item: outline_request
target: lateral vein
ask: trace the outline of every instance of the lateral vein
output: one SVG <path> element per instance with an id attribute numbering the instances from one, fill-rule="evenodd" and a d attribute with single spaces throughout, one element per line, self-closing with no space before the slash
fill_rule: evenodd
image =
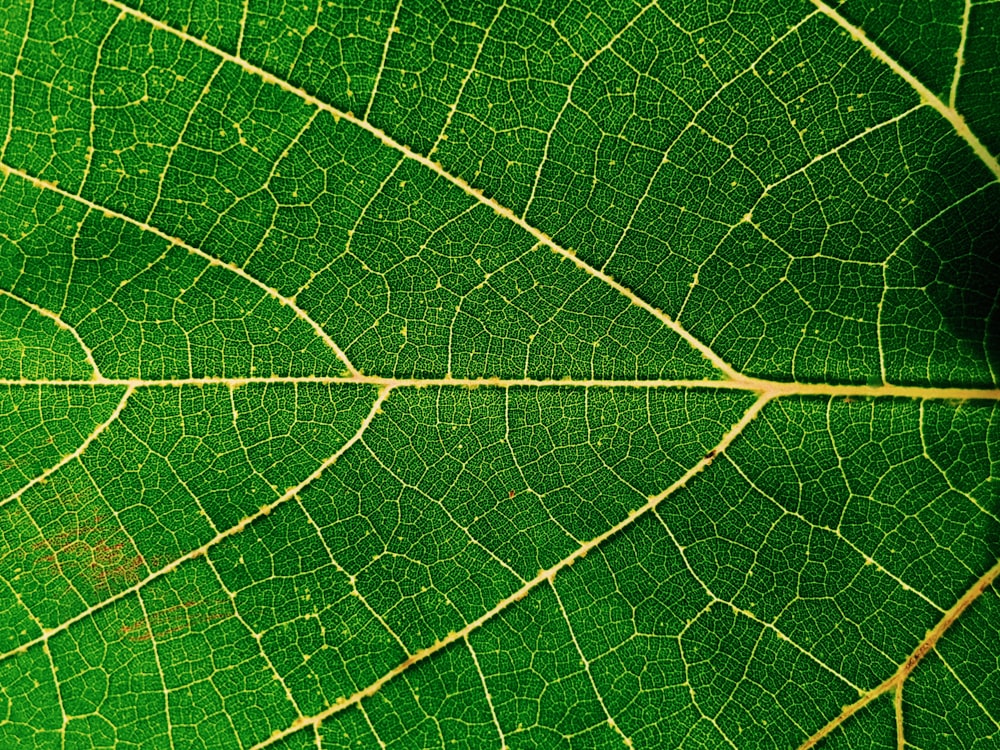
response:
<path id="1" fill-rule="evenodd" d="M 212 265 L 222 267 L 249 282 L 283 305 L 289 307 L 297 317 L 309 325 L 323 341 L 336 355 L 350 373 L 355 374 L 359 372 L 353 365 L 342 350 L 319 324 L 292 300 L 248 273 L 242 268 L 232 263 L 226 262 L 197 247 L 169 234 L 154 226 L 89 200 L 64 189 L 55 184 L 37 177 L 0 161 L 0 173 L 15 176 L 28 182 L 40 189 L 51 191 L 77 202 L 99 213 L 134 225 L 161 238 L 170 243 L 202 258 Z"/>
<path id="2" fill-rule="evenodd" d="M 593 549 L 630 526 L 638 519 L 656 508 L 665 498 L 684 486 L 711 463 L 711 456 L 724 451 L 729 445 L 757 415 L 770 400 L 769 396 L 762 396 L 751 405 L 740 419 L 724 436 L 708 455 L 690 468 L 678 479 L 663 491 L 647 498 L 647 502 L 613 527 L 577 548 L 574 552 L 548 569 L 540 572 L 516 591 L 502 600 L 491 609 L 459 630 L 450 633 L 430 646 L 415 653 L 365 688 L 346 698 L 342 697 L 322 712 L 308 717 L 300 717 L 285 729 L 275 731 L 271 736 L 255 745 L 249 750 L 261 750 L 274 744 L 291 734 L 307 726 L 317 727 L 330 716 L 357 704 L 374 694 L 395 677 L 451 644 L 464 638 L 511 605 L 522 599 L 538 586 L 547 582 L 553 585 L 557 574 Z"/>
<path id="3" fill-rule="evenodd" d="M 68 324 L 56 313 L 48 309 L 44 308 L 21 297 L 8 290 L 0 288 L 0 295 L 6 296 L 22 304 L 37 313 L 54 321 L 57 327 L 63 330 L 67 330 L 74 338 L 83 352 L 85 357 L 93 372 L 92 380 L 99 381 L 104 379 L 102 374 L 93 356 L 92 350 L 85 343 L 77 330 L 72 326 Z"/>
<path id="4" fill-rule="evenodd" d="M 951 608 L 945 612 L 937 624 L 915 648 L 907 659 L 890 678 L 855 702 L 843 708 L 840 714 L 812 735 L 800 746 L 799 750 L 807 750 L 813 747 L 859 710 L 879 696 L 891 691 L 901 692 L 906 680 L 925 656 L 934 649 L 941 638 L 968 607 L 991 586 L 1000 574 L 1000 560 L 997 560 L 991 568 L 979 578 Z"/>
<path id="5" fill-rule="evenodd" d="M 971 130 L 964 118 L 954 107 L 946 104 L 925 85 L 896 60 L 870 39 L 864 31 L 851 23 L 823 0 L 811 0 L 814 6 L 848 33 L 852 38 L 863 46 L 877 59 L 886 65 L 915 90 L 926 103 L 941 114 L 953 128 L 959 137 L 965 141 L 994 176 L 1000 180 L 1000 163 Z"/>
<path id="6" fill-rule="evenodd" d="M 289 489 L 273 502 L 265 505 L 233 526 L 221 532 L 197 548 L 192 550 L 132 585 L 101 601 L 54 627 L 43 631 L 41 635 L 20 645 L 16 648 L 0 655 L 0 662 L 48 641 L 52 637 L 110 605 L 144 588 L 147 584 L 168 574 L 187 561 L 206 555 L 208 551 L 226 539 L 239 533 L 248 526 L 290 500 L 320 475 L 358 441 L 381 409 L 392 388 L 386 387 L 379 392 L 370 411 L 352 437 L 345 442 L 336 452 L 324 461 L 302 481 Z"/>
<path id="7" fill-rule="evenodd" d="M 28 482 L 19 489 L 0 502 L 0 508 L 19 499 L 27 490 L 36 485 L 43 482 L 50 476 L 67 464 L 80 457 L 105 429 L 115 422 L 125 407 L 130 396 L 135 390 L 134 386 L 128 385 L 120 401 L 109 417 L 95 428 L 80 444 L 74 451 L 64 456 L 56 463 Z M 87 380 L 82 382 L 87 385 Z"/>

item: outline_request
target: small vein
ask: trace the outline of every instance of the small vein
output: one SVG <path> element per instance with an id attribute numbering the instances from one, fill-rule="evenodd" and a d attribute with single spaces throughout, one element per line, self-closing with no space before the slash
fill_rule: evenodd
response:
<path id="1" fill-rule="evenodd" d="M 242 4 L 241 19 L 239 25 L 239 32 L 235 50 L 237 55 L 241 55 L 247 23 L 249 10 L 249 0 L 243 0 Z"/>
<path id="2" fill-rule="evenodd" d="M 356 582 L 356 576 L 352 575 L 345 569 L 340 564 L 336 559 L 319 526 L 301 499 L 297 497 L 296 502 L 299 509 L 303 514 L 321 543 L 332 565 L 345 579 L 351 589 L 351 594 L 358 599 L 369 613 L 393 639 L 407 657 L 411 656 L 410 652 L 401 638 L 389 625 L 382 616 L 357 589 Z"/>
<path id="3" fill-rule="evenodd" d="M 938 651 L 937 656 L 938 658 L 956 681 L 964 690 L 983 713 L 996 728 L 1000 731 L 1000 722 L 983 703 L 958 675 L 942 654 Z M 994 706 L 993 711 L 998 710 Z"/>
<path id="4" fill-rule="evenodd" d="M 15 127 L 15 113 L 16 85 L 17 79 L 21 74 L 19 70 L 25 47 L 30 36 L 35 4 L 34 0 L 31 0 L 28 5 L 25 21 L 25 31 L 18 50 L 10 76 L 11 80 L 10 100 L 8 122 L 3 143 L 0 147 L 0 160 L 6 154 L 6 150 L 12 138 Z"/>
<path id="5" fill-rule="evenodd" d="M 521 214 L 521 218 L 526 218 L 534 202 L 541 179 L 544 167 L 550 160 L 549 152 L 552 140 L 566 111 L 572 103 L 574 87 L 596 59 L 606 52 L 653 7 L 659 8 L 656 0 L 652 0 L 635 15 L 597 51 L 583 63 L 566 87 L 565 99 L 551 126 L 547 131 L 541 159 L 535 173 L 530 195 Z"/>
<path id="6" fill-rule="evenodd" d="M 151 619 L 141 592 L 137 592 L 137 601 L 142 612 L 143 618 L 146 625 L 156 669 L 164 699 L 164 711 L 168 742 L 170 750 L 175 750 L 175 743 L 173 735 L 173 727 L 170 717 L 170 691 L 166 684 L 164 676 L 165 674 L 160 657 L 158 641 L 154 631 Z M 48 648 L 47 642 L 44 648 Z"/>
<path id="7" fill-rule="evenodd" d="M 479 663 L 476 652 L 469 640 L 467 634 L 463 639 L 466 646 L 473 660 L 491 715 L 493 723 L 498 733 L 499 738 L 501 742 L 501 750 L 509 750 L 504 733 L 497 716 L 493 700 L 486 681 L 485 675 Z"/>
<path id="8" fill-rule="evenodd" d="M 377 742 L 380 748 L 384 750 L 387 746 L 383 740 L 381 739 L 370 718 L 367 712 L 363 706 L 359 704 L 358 708 L 374 738 Z"/>
<path id="9" fill-rule="evenodd" d="M 85 357 L 93 372 L 91 380 L 96 381 L 103 381 L 103 376 L 95 360 L 92 352 L 75 328 L 64 321 L 56 313 L 29 301 L 8 290 L 0 288 L 0 295 L 8 297 L 32 310 L 37 313 L 54 321 L 57 327 L 68 332 L 72 335 L 83 352 Z M 86 381 L 71 381 L 75 382 L 88 382 Z"/>
<path id="10" fill-rule="evenodd" d="M 556 588 L 554 578 L 550 582 L 550 586 L 555 596 L 563 618 L 566 623 L 571 640 L 583 666 L 595 695 L 610 727 L 619 736 L 626 747 L 632 747 L 632 740 L 621 729 L 617 724 L 608 709 L 594 679 L 591 669 L 590 661 L 586 658 L 580 646 L 568 613 Z"/>
<path id="11" fill-rule="evenodd" d="M 264 647 L 261 633 L 252 628 L 235 604 L 235 593 L 225 583 L 215 564 L 207 554 L 204 559 L 220 587 L 229 599 L 232 605 L 233 614 L 235 618 L 256 643 L 258 652 L 264 661 L 272 677 L 282 688 L 286 699 L 294 710 L 297 716 L 302 716 L 302 712 L 292 691 L 277 669 Z M 137 597 L 142 593 L 137 591 Z"/>
<path id="12" fill-rule="evenodd" d="M 102 54 L 105 46 L 125 14 L 120 12 L 96 46 L 96 55 L 90 80 L 90 111 L 88 131 L 88 144 L 86 152 L 84 172 L 79 184 L 79 192 L 83 193 L 89 179 L 95 151 L 95 138 L 97 114 L 98 109 L 94 92 L 96 88 L 97 73 L 101 69 L 102 61 Z"/>
<path id="13" fill-rule="evenodd" d="M 727 455 L 727 460 L 746 483 L 758 494 L 772 503 L 786 515 L 797 519 L 811 528 L 831 534 L 841 540 L 865 561 L 865 563 L 874 565 L 877 570 L 891 579 L 904 590 L 915 594 L 940 613 L 945 611 L 938 605 L 930 598 L 917 588 L 907 583 L 900 577 L 893 573 L 861 549 L 851 540 L 842 534 L 839 529 L 833 528 L 809 521 L 806 517 L 797 512 L 790 511 L 775 498 L 760 488 L 731 457 Z"/>
<path id="14" fill-rule="evenodd" d="M 157 184 L 156 195 L 146 215 L 144 222 L 149 224 L 156 213 L 163 198 L 163 189 L 168 171 L 171 169 L 175 155 L 182 145 L 195 113 L 201 105 L 204 99 L 209 93 L 216 79 L 224 66 L 224 61 L 220 60 L 202 87 L 195 101 L 188 111 L 173 144 L 166 149 L 166 157 Z M 81 185 L 80 194 L 85 193 Z"/>
<path id="15" fill-rule="evenodd" d="M 459 89 L 449 110 L 444 123 L 434 143 L 429 151 L 431 155 L 436 151 L 443 140 L 447 140 L 447 133 L 469 81 L 476 70 L 483 50 L 490 33 L 504 9 L 508 7 L 505 0 L 498 7 L 492 18 L 483 31 L 483 35 L 478 44 L 477 49 L 469 68 L 460 84 Z"/>
<path id="16" fill-rule="evenodd" d="M 895 721 L 897 750 L 906 750 L 903 709 L 903 684 L 899 684 L 895 689 L 893 698 Z"/>
<path id="17" fill-rule="evenodd" d="M 175 246 L 179 247 L 208 261 L 210 265 L 222 267 L 249 282 L 283 305 L 289 307 L 297 317 L 309 325 L 329 348 L 330 347 L 352 375 L 356 375 L 360 373 L 348 359 L 346 355 L 321 326 L 292 300 L 248 273 L 241 267 L 221 260 L 203 250 L 167 233 L 156 227 L 101 205 L 61 188 L 54 184 L 0 161 L 0 173 L 12 175 L 29 182 L 39 189 L 49 190 L 81 204 L 106 216 L 127 222 L 155 235 Z"/>
<path id="18" fill-rule="evenodd" d="M 0 502 L 0 508 L 19 499 L 25 492 L 36 485 L 44 482 L 57 471 L 67 464 L 79 458 L 104 430 L 117 420 L 134 390 L 134 386 L 127 386 L 121 400 L 108 418 L 94 429 L 80 444 L 74 451 L 64 456 L 55 464 L 47 469 Z"/>
<path id="19" fill-rule="evenodd" d="M 680 555 L 688 572 L 701 587 L 711 600 L 704 611 L 716 604 L 727 605 L 735 614 L 745 617 L 775 634 L 778 639 L 789 644 L 820 667 L 859 693 L 865 692 L 845 676 L 838 672 L 784 632 L 773 622 L 769 622 L 759 617 L 749 610 L 739 607 L 732 601 L 719 597 L 703 580 L 696 572 L 687 557 L 686 548 L 679 543 L 672 531 L 659 512 L 654 511 L 653 515 L 663 527 Z"/>
<path id="20" fill-rule="evenodd" d="M 362 119 L 367 120 L 376 98 L 380 81 L 385 68 L 389 49 L 394 33 L 398 31 L 397 23 L 400 10 L 404 0 L 397 0 L 397 2 L 385 41 L 379 66 L 372 88 L 371 94 L 363 115 Z"/>
<path id="21" fill-rule="evenodd" d="M 361 441 L 371 456 L 380 467 L 404 488 L 412 490 L 434 504 L 438 505 L 452 524 L 461 531 L 468 541 L 480 549 L 515 578 L 519 582 L 524 583 L 524 579 L 505 561 L 474 537 L 469 529 L 459 523 L 449 509 L 442 501 L 435 498 L 419 487 L 407 482 L 388 466 L 383 461 L 376 452 L 365 440 Z"/>
<path id="22" fill-rule="evenodd" d="M 965 49 L 968 37 L 969 24 L 971 12 L 972 0 L 965 0 L 960 30 L 960 38 L 959 45 L 956 52 L 956 59 L 953 74 L 952 82 L 949 94 L 949 100 L 948 104 L 951 109 L 956 109 L 956 101 L 961 73 L 964 62 Z"/>
<path id="23" fill-rule="evenodd" d="M 923 459 L 930 463 L 946 483 L 951 491 L 966 498 L 981 512 L 1000 525 L 1000 517 L 987 507 L 983 506 L 972 494 L 956 486 L 946 470 L 931 454 L 928 447 L 925 423 L 925 403 L 921 401 L 919 409 L 919 419 L 917 432 L 920 438 Z"/>

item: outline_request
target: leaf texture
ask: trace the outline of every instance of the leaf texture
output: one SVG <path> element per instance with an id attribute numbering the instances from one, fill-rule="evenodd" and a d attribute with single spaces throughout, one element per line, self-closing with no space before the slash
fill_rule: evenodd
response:
<path id="1" fill-rule="evenodd" d="M 1000 604 L 995 581 L 1000 571 L 1000 196 L 996 106 L 1000 4 L 967 0 L 925 2 L 580 2 L 7 0 L 0 24 L 0 747 L 69 749 L 388 748 L 987 748 L 1000 746 Z"/>

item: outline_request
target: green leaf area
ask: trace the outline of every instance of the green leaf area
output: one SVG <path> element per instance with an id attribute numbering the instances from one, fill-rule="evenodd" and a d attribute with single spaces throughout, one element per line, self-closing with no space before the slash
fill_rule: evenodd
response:
<path id="1" fill-rule="evenodd" d="M 6 0 L 0 9 L 0 750 L 696 748 L 987 749 L 1000 747 L 1000 298 L 1000 3 L 983 0 L 652 0 Z"/>

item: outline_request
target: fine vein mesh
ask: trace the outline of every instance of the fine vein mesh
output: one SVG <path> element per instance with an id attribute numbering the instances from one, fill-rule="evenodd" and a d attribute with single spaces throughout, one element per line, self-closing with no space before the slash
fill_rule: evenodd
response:
<path id="1" fill-rule="evenodd" d="M 16 4 L 0 23 L 0 746 L 44 748 L 638 747 L 989 746 L 999 733 L 995 654 L 998 502 L 996 158 L 990 156 L 996 37 L 989 4 L 777 4 L 475 3 L 190 3 L 43 0 Z"/>

